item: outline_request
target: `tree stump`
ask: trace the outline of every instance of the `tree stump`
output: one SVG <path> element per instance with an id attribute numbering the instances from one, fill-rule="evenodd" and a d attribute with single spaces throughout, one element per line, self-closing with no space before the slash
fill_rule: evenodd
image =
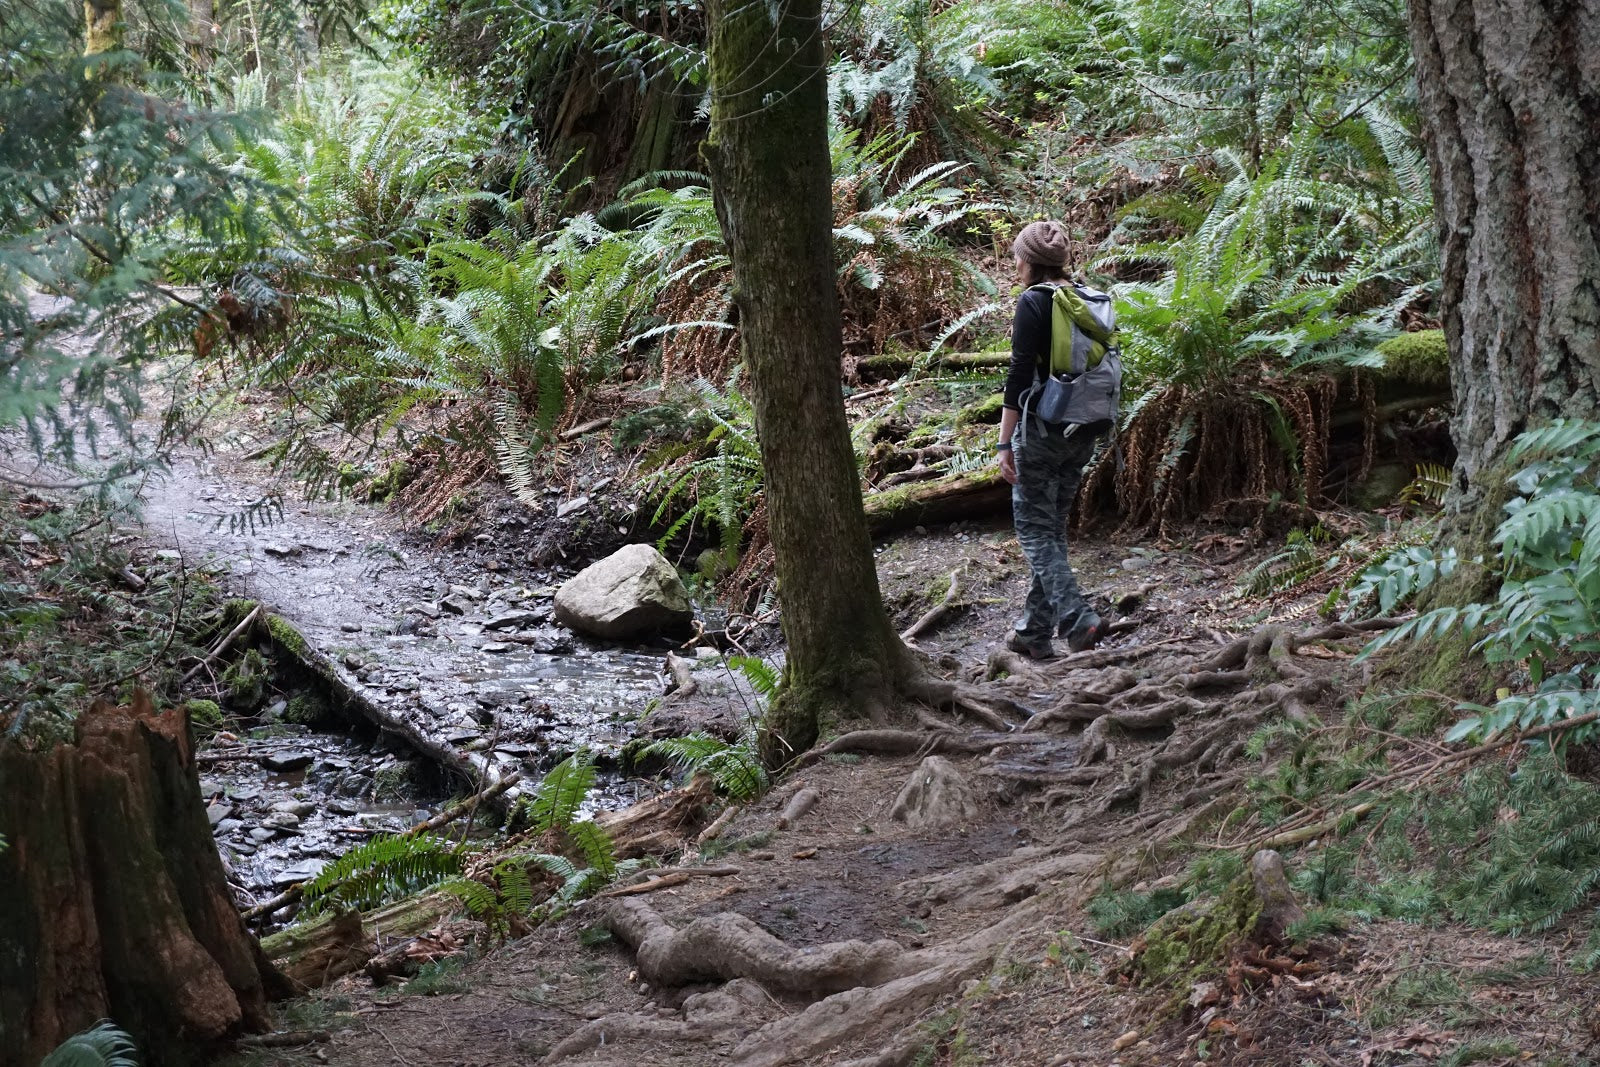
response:
<path id="1" fill-rule="evenodd" d="M 111 1018 L 133 1035 L 149 1062 L 180 1066 L 205 1063 L 218 1045 L 242 1033 L 269 1030 L 268 999 L 288 991 L 245 927 L 230 895 L 199 790 L 187 717 L 179 708 L 157 714 L 141 692 L 128 709 L 99 701 L 79 719 L 75 743 L 32 753 L 12 744 L 0 749 L 0 828 L 8 842 L 0 858 L 0 1067 L 32 1067 L 64 1038 L 102 1018 Z"/>

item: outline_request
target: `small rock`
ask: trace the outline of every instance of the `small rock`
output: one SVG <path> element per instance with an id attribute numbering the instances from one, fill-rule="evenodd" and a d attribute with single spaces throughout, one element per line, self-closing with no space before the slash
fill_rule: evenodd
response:
<path id="1" fill-rule="evenodd" d="M 257 799 L 261 795 L 262 789 L 260 784 L 251 782 L 239 784 L 227 789 L 228 797 L 236 801 L 248 801 Z"/>
<path id="2" fill-rule="evenodd" d="M 155 559 L 168 562 L 176 562 L 182 559 L 181 553 L 173 550 L 160 550 L 155 553 Z"/>
<path id="3" fill-rule="evenodd" d="M 363 629 L 363 624 L 352 622 L 347 622 L 340 625 L 340 631 L 347 633 L 360 633 Z"/>
<path id="4" fill-rule="evenodd" d="M 216 828 L 225 820 L 235 812 L 233 806 L 224 802 L 215 802 L 207 806 L 207 816 L 211 827 Z"/>
<path id="5" fill-rule="evenodd" d="M 1153 564 L 1154 560 L 1149 557 L 1130 557 L 1121 561 L 1121 566 L 1123 570 L 1131 572 L 1139 571 L 1148 568 Z"/>
<path id="6" fill-rule="evenodd" d="M 280 871 L 273 878 L 273 885 L 278 886 L 285 886 L 309 880 L 316 877 L 327 865 L 328 861 L 317 857 L 310 857 Z"/>
<path id="7" fill-rule="evenodd" d="M 244 824 L 241 820 L 234 818 L 225 818 L 216 824 L 215 830 L 218 835 L 225 836 L 233 833 L 242 828 Z"/>
<path id="8" fill-rule="evenodd" d="M 278 699 L 269 706 L 264 713 L 266 718 L 274 720 L 282 718 L 287 706 L 287 701 L 283 699 Z"/>
<path id="9" fill-rule="evenodd" d="M 290 799 L 277 802 L 271 806 L 270 811 L 288 813 L 300 818 L 308 817 L 315 812 L 316 806 L 308 801 Z"/>
<path id="10" fill-rule="evenodd" d="M 1120 1052 L 1132 1046 L 1140 1040 L 1140 1031 L 1136 1030 L 1130 1030 L 1117 1038 L 1113 1043 L 1113 1051 Z"/>
<path id="11" fill-rule="evenodd" d="M 491 642 L 480 646 L 480 650 L 486 653 L 499 654 L 507 652 L 513 647 L 509 644 L 500 642 Z"/>
<path id="12" fill-rule="evenodd" d="M 301 821 L 300 817 L 290 812 L 275 812 L 262 820 L 262 827 L 281 830 L 288 830 L 298 828 Z"/>
<path id="13" fill-rule="evenodd" d="M 490 617 L 483 625 L 486 630 L 498 630 L 514 628 L 525 628 L 540 621 L 542 613 L 529 610 L 512 610 Z"/>
<path id="14" fill-rule="evenodd" d="M 583 495 L 569 500 L 559 505 L 556 510 L 556 518 L 562 518 L 587 506 L 590 500 L 589 496 Z"/>
<path id="15" fill-rule="evenodd" d="M 324 806 L 329 813 L 346 817 L 355 815 L 359 809 L 354 805 L 343 799 L 333 798 L 325 802 Z"/>
<path id="16" fill-rule="evenodd" d="M 431 619 L 438 619 L 441 614 L 441 605 L 437 602 L 418 602 L 407 609 L 408 613 L 419 614 Z"/>
<path id="17" fill-rule="evenodd" d="M 752 851 L 749 855 L 752 860 L 761 861 L 770 861 L 775 859 L 775 852 L 764 850 Z"/>
<path id="18" fill-rule="evenodd" d="M 439 603 L 440 608 L 452 614 L 461 615 L 467 614 L 469 607 L 465 598 L 452 595 L 441 599 Z"/>
<path id="19" fill-rule="evenodd" d="M 266 554 L 279 557 L 293 557 L 301 554 L 301 546 L 282 543 L 269 543 L 262 546 Z"/>
<path id="20" fill-rule="evenodd" d="M 482 589 L 475 586 L 454 584 L 449 587 L 450 594 L 472 601 L 481 601 L 485 595 Z"/>
<path id="21" fill-rule="evenodd" d="M 715 648 L 707 646 L 701 646 L 695 649 L 696 658 L 700 660 L 712 660 L 720 658 L 720 652 Z"/>
<path id="22" fill-rule="evenodd" d="M 1203 981 L 1196 984 L 1192 989 L 1188 998 L 1188 1006 L 1193 1009 L 1200 1009 L 1218 1003 L 1222 997 L 1216 982 Z"/>
<path id="23" fill-rule="evenodd" d="M 254 844 L 243 842 L 232 842 L 228 847 L 230 851 L 239 856 L 249 856 L 253 855 L 258 851 Z"/>
<path id="24" fill-rule="evenodd" d="M 267 843 L 278 836 L 276 831 L 259 827 L 250 829 L 248 836 L 254 841 L 261 844 Z"/>
<path id="25" fill-rule="evenodd" d="M 290 750 L 265 755 L 261 757 L 260 762 L 262 766 L 271 771 L 288 772 L 302 769 L 310 765 L 314 759 L 313 753 L 301 750 Z"/>

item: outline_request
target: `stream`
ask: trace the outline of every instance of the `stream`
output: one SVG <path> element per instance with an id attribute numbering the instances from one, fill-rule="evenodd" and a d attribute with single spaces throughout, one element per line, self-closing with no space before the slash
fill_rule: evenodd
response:
<path id="1" fill-rule="evenodd" d="M 439 811 L 450 797 L 472 792 L 487 777 L 521 769 L 528 784 L 581 744 L 596 750 L 605 764 L 633 737 L 641 716 L 665 690 L 663 653 L 598 646 L 551 622 L 551 601 L 560 575 L 532 568 L 516 556 L 532 525 L 513 512 L 491 520 L 496 526 L 459 551 L 436 549 L 379 506 L 294 499 L 285 492 L 282 514 L 266 525 L 232 521 L 263 499 L 258 469 L 224 453 L 183 453 L 145 488 L 144 535 L 193 566 L 205 562 L 230 595 L 256 600 L 292 625 L 346 698 L 365 703 L 447 750 L 476 761 L 476 781 L 445 771 L 395 732 L 378 730 L 358 717 L 312 728 L 282 719 L 287 698 L 328 686 L 311 675 L 290 679 L 249 735 L 221 734 L 201 750 L 203 789 L 223 859 L 237 888 L 256 901 L 307 876 L 372 833 L 401 830 Z M 612 773 L 589 803 L 622 807 L 638 798 L 641 785 Z"/>

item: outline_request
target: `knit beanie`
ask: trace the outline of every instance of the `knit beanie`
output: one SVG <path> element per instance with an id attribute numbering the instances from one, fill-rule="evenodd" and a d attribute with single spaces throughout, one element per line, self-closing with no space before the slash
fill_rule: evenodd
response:
<path id="1" fill-rule="evenodd" d="M 1067 232 L 1060 222 L 1053 221 L 1032 222 L 1021 230 L 1013 244 L 1013 255 L 1021 261 L 1052 267 L 1064 267 L 1069 257 L 1069 245 Z"/>

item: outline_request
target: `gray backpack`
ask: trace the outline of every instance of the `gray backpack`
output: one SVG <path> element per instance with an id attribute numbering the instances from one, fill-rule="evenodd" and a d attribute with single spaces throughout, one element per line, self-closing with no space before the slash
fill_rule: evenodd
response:
<path id="1" fill-rule="evenodd" d="M 1114 302 L 1109 294 L 1075 283 L 1056 285 L 1045 283 L 1034 288 L 1052 293 L 1052 331 L 1049 375 L 1035 387 L 1032 403 L 1033 412 L 1047 423 L 1106 428 L 1115 426 L 1120 396 L 1122 374 Z"/>

